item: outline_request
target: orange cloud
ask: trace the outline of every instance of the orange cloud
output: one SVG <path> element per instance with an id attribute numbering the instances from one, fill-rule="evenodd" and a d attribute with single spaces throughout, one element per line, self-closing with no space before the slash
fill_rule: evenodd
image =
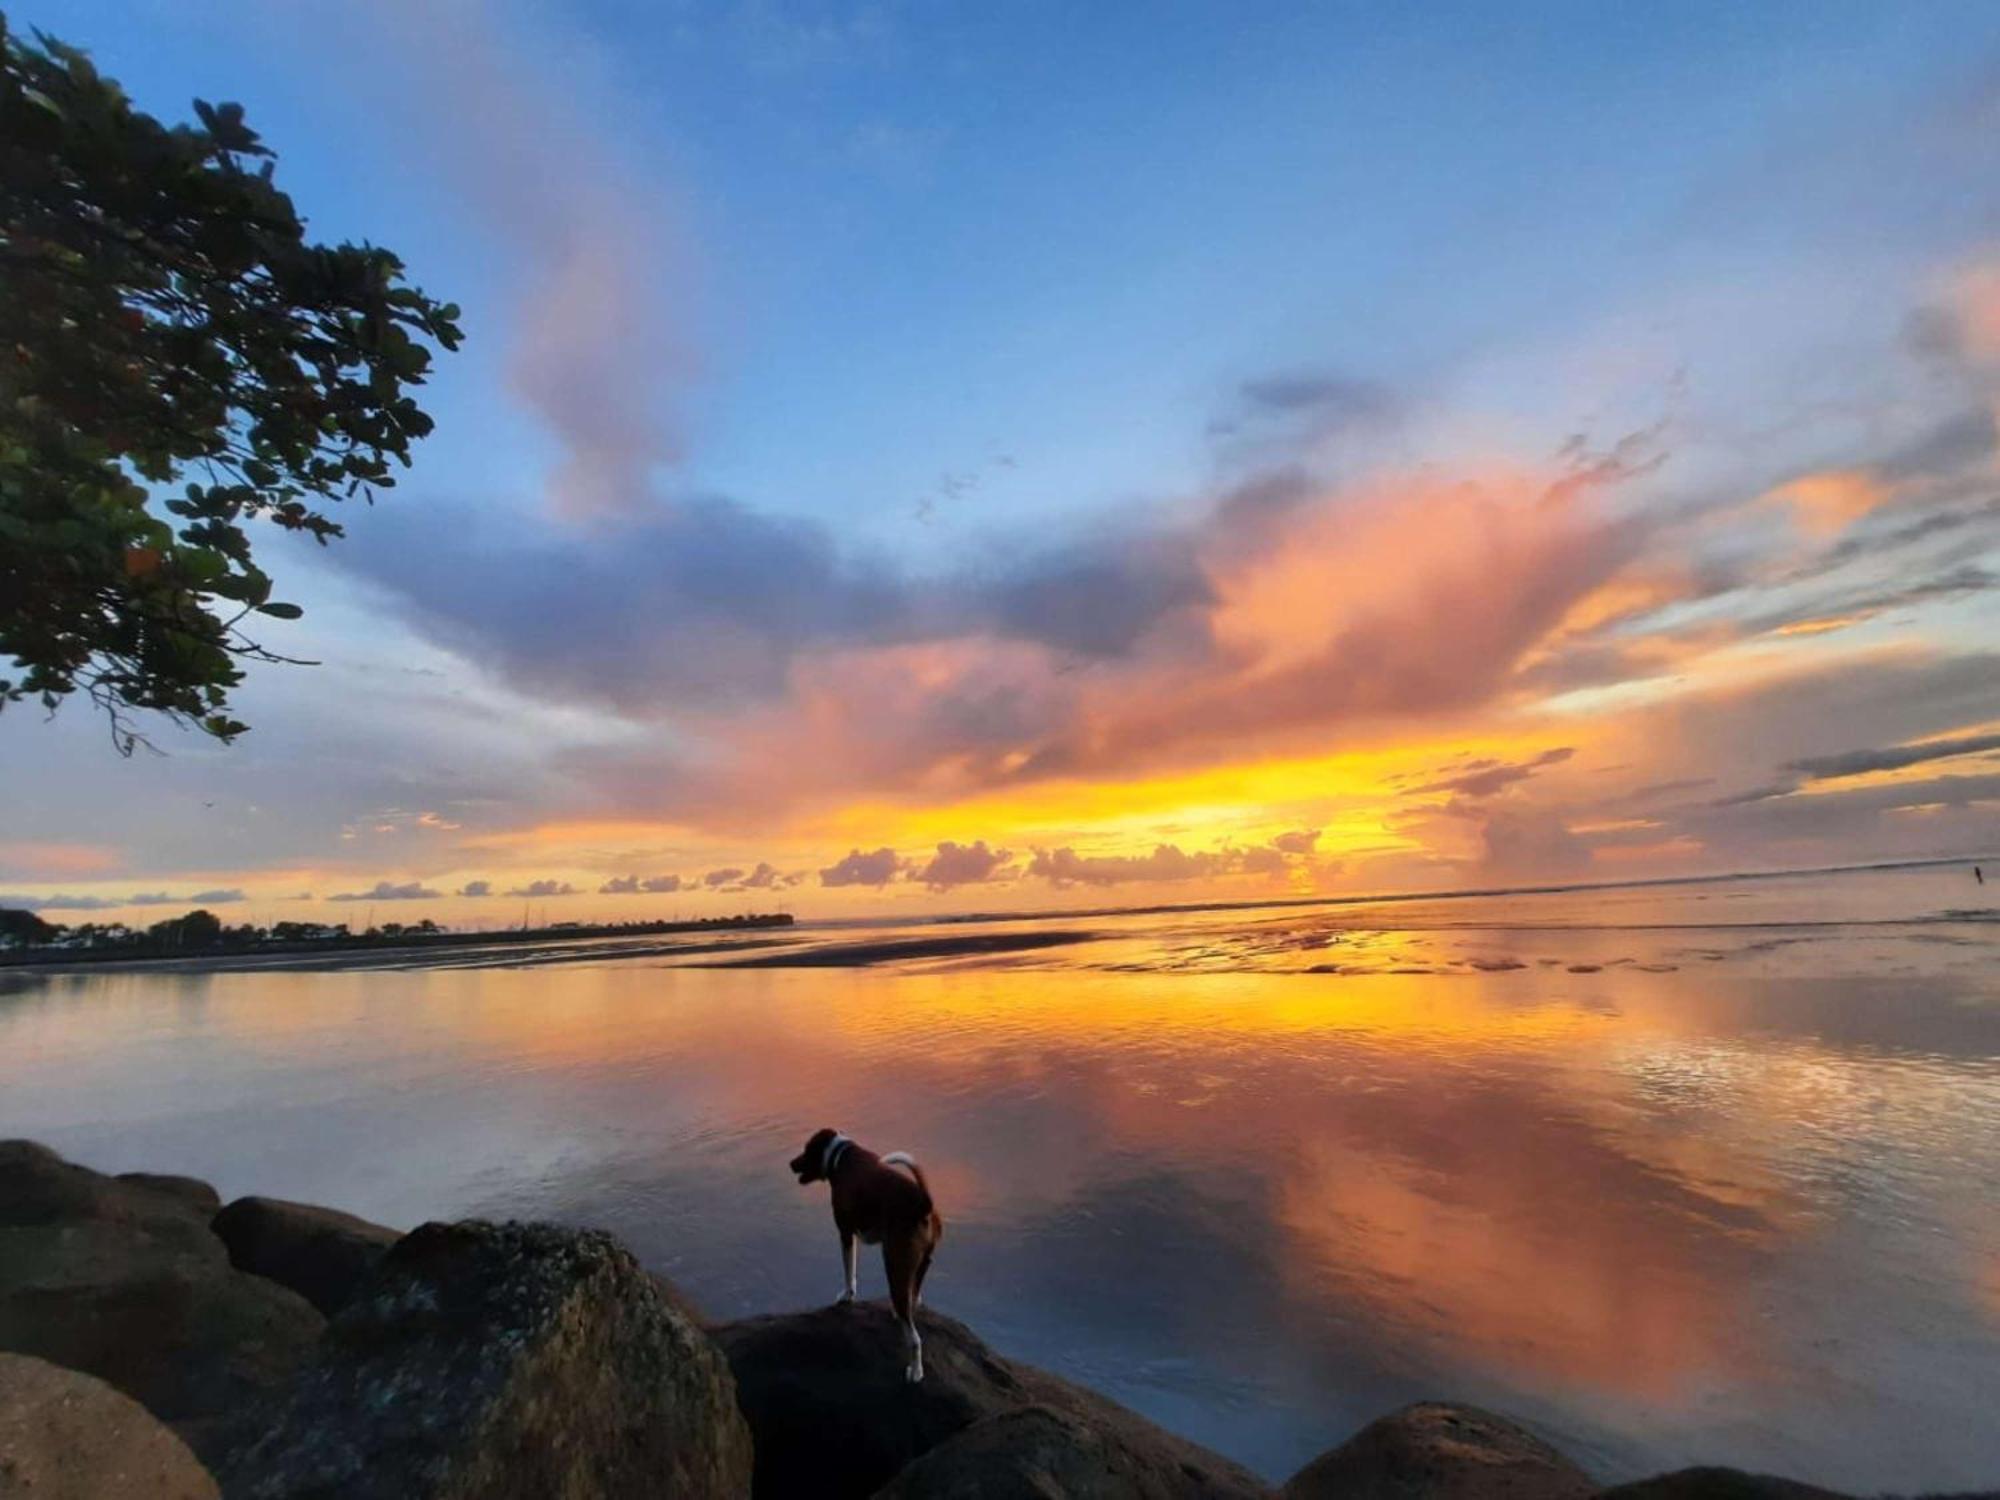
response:
<path id="1" fill-rule="evenodd" d="M 1759 503 L 1788 509 L 1796 526 L 1806 535 L 1821 539 L 1833 537 L 1857 520 L 1888 502 L 1892 495 L 1884 485 L 1862 472 L 1851 470 L 1828 470 L 1801 476 L 1763 495 Z"/>
<path id="2" fill-rule="evenodd" d="M 25 841 L 0 841 L 0 874 L 19 879 L 86 876 L 109 873 L 119 868 L 122 858 L 121 851 L 110 846 L 68 842 Z"/>
<path id="3" fill-rule="evenodd" d="M 2000 358 L 2000 264 L 1990 263 L 1967 270 L 1960 274 L 1952 288 L 1950 301 L 1958 322 L 1960 334 L 1969 352 L 1981 358 Z"/>

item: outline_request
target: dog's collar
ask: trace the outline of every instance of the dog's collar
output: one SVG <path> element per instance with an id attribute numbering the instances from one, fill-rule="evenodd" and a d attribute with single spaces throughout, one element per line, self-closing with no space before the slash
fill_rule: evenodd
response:
<path id="1" fill-rule="evenodd" d="M 820 1176 L 829 1177 L 846 1150 L 854 1144 L 843 1135 L 836 1133 L 823 1150 Z"/>

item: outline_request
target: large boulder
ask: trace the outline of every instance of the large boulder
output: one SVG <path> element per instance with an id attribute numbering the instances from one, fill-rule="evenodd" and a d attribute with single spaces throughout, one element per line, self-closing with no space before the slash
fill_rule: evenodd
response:
<path id="1" fill-rule="evenodd" d="M 1839 1493 L 1780 1477 L 1721 1467 L 1696 1467 L 1676 1471 L 1621 1485 L 1602 1492 L 1602 1500 L 1701 1500 L 1845 1500 Z"/>
<path id="2" fill-rule="evenodd" d="M 0 1500 L 105 1500 L 109 1497 L 145 1497 L 149 1500 L 218 1500 L 216 1482 L 177 1436 L 136 1402 L 96 1378 L 24 1355 L 0 1353 Z"/>
<path id="3" fill-rule="evenodd" d="M 238 1199 L 214 1215 L 210 1226 L 225 1245 L 230 1261 L 237 1269 L 274 1280 L 304 1297 L 329 1318 L 343 1307 L 399 1237 L 399 1232 L 335 1210 L 282 1200 L 252 1196 Z"/>
<path id="4" fill-rule="evenodd" d="M 87 1170 L 30 1141 L 0 1142 L 0 1348 L 35 1356 L 100 1377 L 168 1423 L 212 1466 L 228 1447 L 240 1422 L 300 1365 L 324 1322 L 306 1301 L 277 1284 L 233 1270 L 221 1243 L 209 1230 L 204 1202 L 185 1180 L 118 1179 Z"/>
<path id="5" fill-rule="evenodd" d="M 1598 1488 L 1572 1461 L 1522 1427 L 1478 1408 L 1447 1403 L 1418 1403 L 1376 1420 L 1339 1446 L 1308 1463 L 1283 1487 L 1284 1500 L 1583 1500 Z"/>
<path id="6" fill-rule="evenodd" d="M 216 1189 L 207 1182 L 187 1176 L 139 1172 L 117 1174 L 117 1182 L 144 1188 L 181 1200 L 192 1210 L 206 1219 L 211 1218 L 222 1205 Z"/>
<path id="7" fill-rule="evenodd" d="M 670 1304 L 622 1246 L 605 1234 L 546 1225 L 471 1222 L 423 1225 L 392 1247 L 365 1287 L 328 1326 L 317 1356 L 300 1375 L 263 1436 L 243 1449 L 222 1473 L 231 1500 L 599 1500 L 743 1496 L 750 1484 L 751 1448 L 728 1367 L 704 1333 Z"/>
<path id="8" fill-rule="evenodd" d="M 1251 1474 L 1206 1450 L 1166 1432 L 1113 1401 L 993 1353 L 962 1324 L 926 1310 L 919 1312 L 927 1377 L 914 1386 L 904 1381 L 901 1334 L 888 1308 L 878 1303 L 854 1303 L 803 1313 L 743 1320 L 713 1330 L 735 1373 L 738 1397 L 757 1444 L 754 1495 L 764 1500 L 806 1496 L 845 1500 L 872 1495 L 922 1457 L 938 1449 L 938 1475 L 998 1487 L 1040 1469 L 1068 1481 L 1096 1467 L 1161 1483 L 1178 1474 L 1179 1488 L 1131 1488 L 1132 1495 L 1267 1496 L 1270 1490 Z M 962 1433 L 967 1445 L 955 1460 L 941 1450 Z M 1016 1422 L 994 1424 L 992 1420 L 1032 1408 L 1039 1411 Z M 1038 1493 L 994 1487 L 966 1494 Z"/>
<path id="9" fill-rule="evenodd" d="M 876 1495 L 876 1500 L 1188 1500 L 1228 1493 L 1263 1494 L 1263 1488 L 1218 1489 L 1212 1472 L 1186 1461 L 1163 1444 L 1136 1440 L 1124 1426 L 1090 1421 L 1078 1413 L 1032 1404 L 980 1420 L 910 1463 Z"/>

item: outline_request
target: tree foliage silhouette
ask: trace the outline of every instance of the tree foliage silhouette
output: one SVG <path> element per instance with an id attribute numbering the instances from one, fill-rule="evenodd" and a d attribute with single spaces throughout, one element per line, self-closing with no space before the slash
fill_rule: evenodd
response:
<path id="1" fill-rule="evenodd" d="M 408 393 L 430 370 L 431 347 L 457 348 L 459 311 L 406 284 L 401 260 L 379 246 L 311 244 L 292 202 L 273 182 L 275 159 L 232 104 L 194 103 L 198 124 L 167 127 L 140 110 L 80 52 L 40 33 L 18 39 L 0 14 L 0 707 L 33 698 L 51 710 L 79 691 L 106 710 L 121 753 L 142 742 L 131 715 L 154 710 L 228 740 L 247 728 L 228 712 L 244 659 L 286 660 L 247 633 L 258 618 L 297 618 L 253 559 L 249 523 L 264 521 L 327 542 L 343 534 L 328 507 L 387 488 L 433 422 Z"/>

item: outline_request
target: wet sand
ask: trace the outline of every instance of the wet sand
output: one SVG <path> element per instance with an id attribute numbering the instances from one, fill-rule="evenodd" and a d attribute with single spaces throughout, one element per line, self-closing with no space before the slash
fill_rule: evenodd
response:
<path id="1" fill-rule="evenodd" d="M 723 962 L 715 966 L 737 968 L 813 967 L 861 967 L 900 961 L 985 955 L 1050 948 L 1092 941 L 1101 934 L 1085 930 L 1021 931 L 931 937 L 882 939 L 860 942 L 796 946 Z"/>

